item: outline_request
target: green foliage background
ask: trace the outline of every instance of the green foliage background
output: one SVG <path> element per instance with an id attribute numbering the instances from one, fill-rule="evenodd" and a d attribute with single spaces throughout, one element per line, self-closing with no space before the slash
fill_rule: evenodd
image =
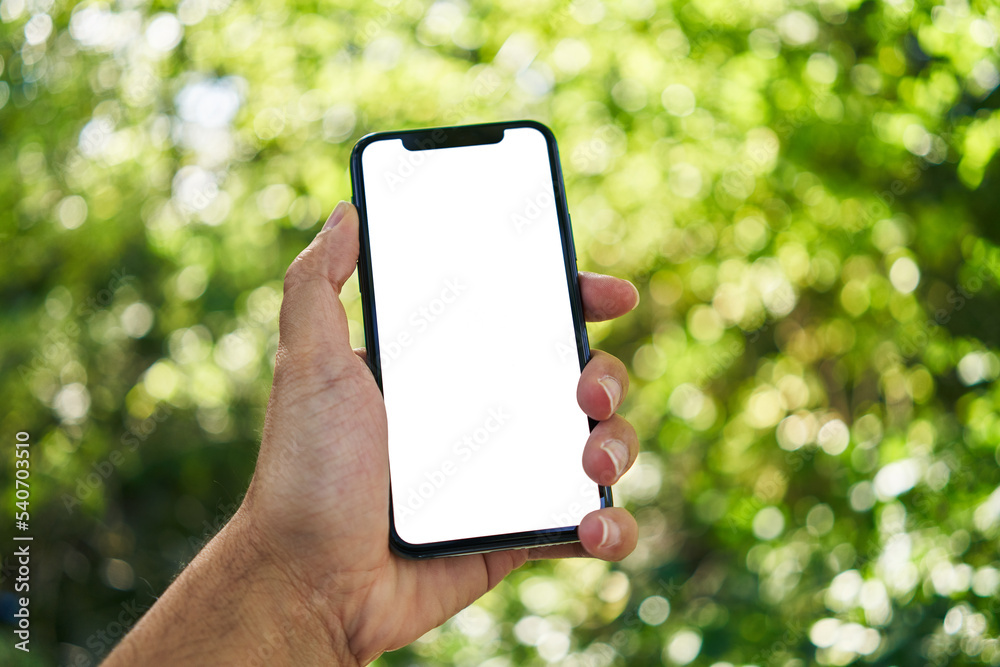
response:
<path id="1" fill-rule="evenodd" d="M 529 117 L 550 124 L 559 140 L 582 268 L 631 278 L 643 296 L 635 313 L 591 329 L 591 343 L 626 360 L 634 378 L 624 411 L 639 431 L 645 453 L 615 495 L 638 515 L 642 538 L 636 553 L 618 566 L 584 561 L 536 564 L 516 573 L 494 592 L 411 647 L 380 659 L 384 665 L 695 664 L 1000 664 L 998 619 L 1000 297 L 998 49 L 1000 6 L 992 2 L 726 0 L 526 2 L 391 0 L 372 2 L 201 0 L 67 4 L 58 0 L 1 0 L 0 13 L 1 449 L 0 540 L 11 553 L 14 433 L 27 431 L 32 443 L 33 653 L 15 652 L 9 626 L 0 639 L 4 664 L 94 664 L 236 507 L 252 470 L 272 369 L 283 271 L 339 199 L 349 197 L 348 154 L 355 140 L 371 131 Z M 345 290 L 357 345 L 363 341 L 356 285 Z M 3 559 L 3 591 L 12 591 L 10 557 Z"/>

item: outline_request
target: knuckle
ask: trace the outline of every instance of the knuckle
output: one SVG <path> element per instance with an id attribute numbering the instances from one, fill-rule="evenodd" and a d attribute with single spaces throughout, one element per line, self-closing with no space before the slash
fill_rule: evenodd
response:
<path id="1" fill-rule="evenodd" d="M 296 286 L 301 283 L 309 272 L 307 252 L 303 252 L 291 263 L 285 273 L 284 280 L 284 286 L 286 291 Z"/>
<path id="2" fill-rule="evenodd" d="M 323 276 L 323 272 L 317 264 L 319 255 L 311 244 L 301 252 L 291 263 L 285 273 L 284 280 L 284 285 L 286 290 L 300 284 Z"/>

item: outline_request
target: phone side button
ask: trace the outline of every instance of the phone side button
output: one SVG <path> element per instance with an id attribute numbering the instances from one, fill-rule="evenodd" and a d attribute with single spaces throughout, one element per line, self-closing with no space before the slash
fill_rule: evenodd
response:
<path id="1" fill-rule="evenodd" d="M 570 232 L 569 236 L 570 238 L 570 243 L 573 254 L 574 262 L 578 264 L 578 259 L 575 247 L 575 241 L 573 233 L 573 229 L 572 218 L 570 214 L 567 214 L 568 216 Z"/>

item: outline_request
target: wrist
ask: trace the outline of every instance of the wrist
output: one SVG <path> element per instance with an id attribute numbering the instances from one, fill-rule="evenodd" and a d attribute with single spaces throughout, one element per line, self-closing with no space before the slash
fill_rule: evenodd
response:
<path id="1" fill-rule="evenodd" d="M 357 665 L 357 661 L 350 651 L 348 638 L 336 616 L 329 613 L 316 594 L 311 593 L 273 553 L 264 548 L 249 517 L 242 508 L 225 527 L 196 557 L 109 657 L 106 665 L 151 664 L 203 665 L 227 664 L 256 665 Z"/>
<path id="2" fill-rule="evenodd" d="M 223 541 L 219 548 L 233 551 L 239 564 L 232 569 L 236 579 L 246 581 L 243 609 L 250 639 L 245 645 L 247 656 L 240 664 L 259 665 L 310 665 L 315 664 L 356 665 L 359 661 L 351 654 L 349 640 L 339 614 L 333 612 L 330 600 L 326 600 L 290 566 L 294 555 L 277 552 L 265 541 L 251 514 L 242 507 L 219 536 Z"/>

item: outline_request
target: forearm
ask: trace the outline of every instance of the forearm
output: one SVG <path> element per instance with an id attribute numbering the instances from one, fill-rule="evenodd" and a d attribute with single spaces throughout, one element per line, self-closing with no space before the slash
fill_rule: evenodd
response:
<path id="1" fill-rule="evenodd" d="M 347 638 L 337 624 L 323 619 L 274 563 L 267 562 L 254 547 L 242 517 L 238 514 L 199 554 L 112 653 L 104 664 L 108 667 L 143 664 L 197 665 L 355 665 L 356 661 L 349 651 Z"/>

